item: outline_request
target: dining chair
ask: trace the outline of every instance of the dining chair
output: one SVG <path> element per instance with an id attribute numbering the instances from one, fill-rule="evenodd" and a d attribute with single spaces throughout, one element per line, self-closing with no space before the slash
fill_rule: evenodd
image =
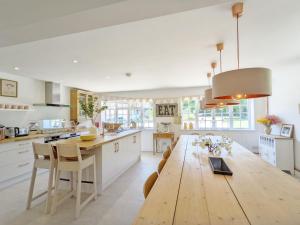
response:
<path id="1" fill-rule="evenodd" d="M 143 190 L 144 196 L 145 200 L 146 199 L 155 183 L 158 177 L 158 173 L 157 172 L 153 172 L 147 179 L 144 184 Z"/>
<path id="2" fill-rule="evenodd" d="M 166 149 L 163 153 L 163 157 L 164 159 L 168 159 L 171 154 L 171 149 L 169 145 L 167 149 L 167 151 Z"/>
<path id="3" fill-rule="evenodd" d="M 160 174 L 165 165 L 167 161 L 166 159 L 162 159 L 159 164 L 157 169 L 159 174 Z"/>

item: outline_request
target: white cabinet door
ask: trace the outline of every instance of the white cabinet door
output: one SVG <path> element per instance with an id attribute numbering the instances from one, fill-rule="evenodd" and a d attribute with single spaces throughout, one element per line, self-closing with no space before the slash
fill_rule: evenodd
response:
<path id="1" fill-rule="evenodd" d="M 118 161 L 117 156 L 117 149 L 116 142 L 112 142 L 102 145 L 102 182 L 104 185 L 110 182 L 111 179 L 112 181 L 117 174 Z"/>

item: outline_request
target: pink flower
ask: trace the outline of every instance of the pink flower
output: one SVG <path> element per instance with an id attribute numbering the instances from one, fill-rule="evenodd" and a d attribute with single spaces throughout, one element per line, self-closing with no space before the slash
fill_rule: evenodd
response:
<path id="1" fill-rule="evenodd" d="M 274 115 L 268 115 L 267 114 L 266 119 L 270 120 L 270 125 L 280 124 L 281 122 L 280 118 Z"/>

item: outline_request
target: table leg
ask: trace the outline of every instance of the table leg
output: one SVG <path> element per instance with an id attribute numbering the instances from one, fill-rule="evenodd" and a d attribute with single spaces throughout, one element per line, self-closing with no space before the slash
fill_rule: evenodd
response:
<path id="1" fill-rule="evenodd" d="M 155 146 L 156 148 L 156 142 L 154 137 L 153 140 L 153 155 L 155 155 L 155 150 L 156 152 Z"/>

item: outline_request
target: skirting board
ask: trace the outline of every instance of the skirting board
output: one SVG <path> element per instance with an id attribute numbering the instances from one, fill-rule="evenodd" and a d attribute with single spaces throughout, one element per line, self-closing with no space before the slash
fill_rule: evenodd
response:
<path id="1" fill-rule="evenodd" d="M 295 177 L 300 178 L 300 170 L 295 169 Z"/>

